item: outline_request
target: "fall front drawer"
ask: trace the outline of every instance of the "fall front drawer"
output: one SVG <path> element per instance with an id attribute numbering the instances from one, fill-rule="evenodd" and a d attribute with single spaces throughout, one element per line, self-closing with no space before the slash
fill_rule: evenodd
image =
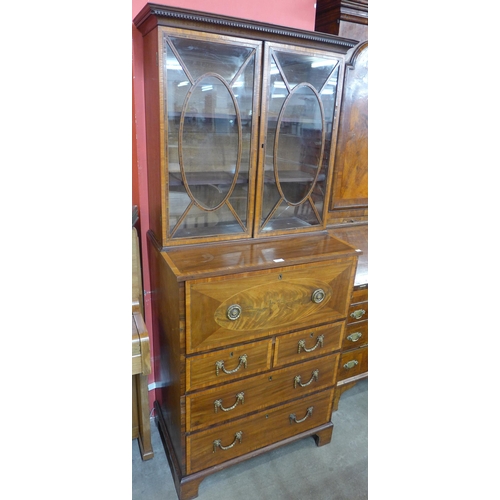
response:
<path id="1" fill-rule="evenodd" d="M 186 431 L 193 431 L 216 424 L 275 405 L 279 402 L 283 402 L 302 397 L 314 391 L 328 388 L 334 386 L 339 354 L 333 354 L 295 365 L 282 369 L 276 370 L 211 389 L 192 394 L 186 396 Z"/>
<path id="2" fill-rule="evenodd" d="M 327 390 L 272 409 L 263 411 L 245 418 L 204 431 L 186 436 L 188 461 L 187 468 L 188 474 L 199 471 L 282 440 L 330 421 L 331 415 L 333 390 Z"/>
<path id="3" fill-rule="evenodd" d="M 352 269 L 352 261 L 345 259 L 331 260 L 327 265 L 321 263 L 292 266 L 236 275 L 196 280 L 186 282 L 186 352 L 190 353 L 202 351 L 275 334 L 285 332 L 291 328 L 297 329 L 335 322 L 346 318 L 350 296 Z"/>

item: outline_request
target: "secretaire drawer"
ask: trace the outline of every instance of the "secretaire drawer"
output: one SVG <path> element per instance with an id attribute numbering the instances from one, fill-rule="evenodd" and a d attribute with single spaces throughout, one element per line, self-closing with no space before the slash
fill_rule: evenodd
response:
<path id="1" fill-rule="evenodd" d="M 186 396 L 186 427 L 188 432 L 211 426 L 240 416 L 249 413 L 273 406 L 279 403 L 302 397 L 314 391 L 334 386 L 339 354 L 334 354 L 248 378 L 232 383 Z"/>
<path id="2" fill-rule="evenodd" d="M 229 348 L 195 356 L 186 358 L 186 391 L 197 389 L 231 381 L 267 370 L 271 368 L 272 342 L 271 338 L 261 341 Z"/>
<path id="3" fill-rule="evenodd" d="M 339 364 L 338 381 L 340 381 L 359 375 L 368 371 L 368 346 L 341 354 L 341 359 Z"/>
<path id="4" fill-rule="evenodd" d="M 351 259 L 338 259 L 317 263 L 270 269 L 229 276 L 208 278 L 186 282 L 186 353 L 198 352 L 231 344 L 297 329 L 334 322 L 345 318 L 351 297 L 355 261 Z"/>
<path id="5" fill-rule="evenodd" d="M 344 322 L 341 322 L 319 327 L 306 329 L 298 332 L 280 336 L 276 338 L 274 366 L 281 366 L 286 364 L 311 358 L 329 353 L 340 349 L 341 345 L 344 328 Z"/>
<path id="6" fill-rule="evenodd" d="M 349 324 L 345 329 L 345 333 L 343 336 L 342 347 L 344 350 L 356 348 L 368 344 L 368 321 L 363 321 L 355 323 Z"/>
<path id="7" fill-rule="evenodd" d="M 361 303 L 351 304 L 349 308 L 347 320 L 348 323 L 352 323 L 357 321 L 368 320 L 368 302 L 363 302 Z"/>
<path id="8" fill-rule="evenodd" d="M 188 463 L 186 473 L 190 474 L 207 468 L 282 440 L 321 425 L 330 421 L 332 409 L 331 402 L 333 394 L 333 390 L 327 390 L 304 398 L 222 425 L 186 437 Z"/>

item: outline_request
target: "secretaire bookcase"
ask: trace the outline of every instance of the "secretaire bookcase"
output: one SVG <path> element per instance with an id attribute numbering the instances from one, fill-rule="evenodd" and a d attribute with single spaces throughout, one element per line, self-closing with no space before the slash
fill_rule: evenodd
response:
<path id="1" fill-rule="evenodd" d="M 200 480 L 215 471 L 305 436 L 315 436 L 318 446 L 330 442 L 333 425 L 331 421 L 341 350 L 359 252 L 354 247 L 333 237 L 326 229 L 346 57 L 358 42 L 334 36 L 149 4 L 133 20 L 143 35 L 149 206 L 148 252 L 150 264 L 154 339 L 159 359 L 155 364 L 157 420 L 180 500 L 197 497 Z"/>

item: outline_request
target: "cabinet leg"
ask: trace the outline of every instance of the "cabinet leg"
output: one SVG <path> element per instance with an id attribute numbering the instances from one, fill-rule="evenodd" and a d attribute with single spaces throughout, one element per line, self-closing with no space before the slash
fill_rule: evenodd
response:
<path id="1" fill-rule="evenodd" d="M 331 425 L 324 429 L 314 434 L 313 436 L 318 447 L 323 446 L 331 442 L 332 435 L 333 431 L 333 423 L 330 422 Z"/>

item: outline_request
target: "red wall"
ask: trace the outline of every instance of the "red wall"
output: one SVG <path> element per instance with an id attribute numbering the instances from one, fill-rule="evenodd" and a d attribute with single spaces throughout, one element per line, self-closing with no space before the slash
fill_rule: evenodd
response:
<path id="1" fill-rule="evenodd" d="M 139 221 L 137 226 L 140 236 L 140 242 L 142 249 L 143 285 L 145 292 L 144 302 L 145 312 L 145 321 L 150 337 L 152 364 L 152 374 L 149 378 L 149 383 L 154 382 L 153 374 L 155 361 L 158 356 L 154 348 L 154 332 L 151 327 L 151 308 L 150 295 L 149 264 L 146 251 L 147 245 L 148 215 L 147 171 L 144 93 L 144 84 L 142 68 L 142 36 L 132 23 L 132 76 L 133 80 L 132 91 L 133 117 L 132 186 L 132 204 L 138 205 L 139 211 Z M 175 0 L 165 1 L 159 0 L 153 3 L 174 7 L 179 7 L 273 24 L 299 29 L 314 30 L 316 5 L 314 0 L 252 0 L 244 2 L 237 2 L 233 0 Z M 132 20 L 146 4 L 146 0 L 132 0 Z M 153 390 L 149 394 L 151 407 L 154 400 Z"/>

